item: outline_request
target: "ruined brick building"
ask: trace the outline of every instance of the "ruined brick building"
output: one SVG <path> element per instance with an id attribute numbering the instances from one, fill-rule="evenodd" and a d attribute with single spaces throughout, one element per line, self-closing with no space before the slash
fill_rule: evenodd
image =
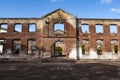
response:
<path id="1" fill-rule="evenodd" d="M 120 46 L 119 48 L 120 38 L 120 19 L 90 19 L 78 18 L 75 16 L 61 9 L 58 9 L 46 15 L 41 18 L 0 18 L 0 53 L 5 55 L 7 51 L 11 52 L 13 55 L 16 54 L 36 54 L 37 52 L 41 53 L 50 57 L 63 56 L 70 58 L 79 59 L 98 59 L 115 58 L 119 58 Z"/>

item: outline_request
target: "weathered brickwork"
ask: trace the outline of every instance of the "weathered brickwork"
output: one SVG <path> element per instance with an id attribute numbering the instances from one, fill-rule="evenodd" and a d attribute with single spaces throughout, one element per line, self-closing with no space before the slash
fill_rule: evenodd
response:
<path id="1" fill-rule="evenodd" d="M 94 59 L 115 58 L 119 58 L 120 46 L 119 48 L 120 38 L 120 20 L 118 19 L 79 19 L 76 17 L 60 9 L 57 10 L 52 12 L 46 15 L 41 18 L 0 18 L 0 25 L 5 24 L 9 25 L 7 26 L 9 27 L 4 29 L 6 29 L 5 31 L 7 32 L 2 32 L 2 28 L 1 26 L 0 39 L 0 46 L 1 54 L 6 54 L 8 50 L 13 54 L 36 54 L 37 52 L 47 54 L 45 55 L 49 55 L 49 57 L 54 56 L 62 56 L 57 53 L 60 53 L 58 49 L 57 51 L 57 48 L 61 48 L 62 49 L 61 51 L 62 55 L 67 57 L 70 58 L 78 58 L 91 59 L 96 58 Z M 117 25 L 117 33 L 110 33 L 110 25 L 112 24 Z M 99 24 L 103 26 L 103 33 L 96 33 L 96 25 Z M 82 24 L 87 24 L 89 27 L 89 32 L 83 33 L 82 28 Z M 15 25 L 17 24 L 22 24 L 22 31 L 20 32 L 15 31 Z M 29 25 L 31 24 L 35 24 L 36 26 L 35 32 L 29 32 Z M 63 24 L 64 26 L 64 30 L 59 30 L 62 28 L 57 28 L 59 29 L 55 31 L 55 24 Z"/>

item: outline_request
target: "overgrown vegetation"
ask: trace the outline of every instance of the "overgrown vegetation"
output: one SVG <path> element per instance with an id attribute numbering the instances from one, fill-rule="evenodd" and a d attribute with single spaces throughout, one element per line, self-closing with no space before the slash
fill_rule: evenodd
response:
<path id="1" fill-rule="evenodd" d="M 62 56 L 62 48 L 60 47 L 56 47 L 55 50 L 58 56 Z"/>
<path id="2" fill-rule="evenodd" d="M 114 53 L 117 54 L 118 54 L 118 45 L 115 45 L 114 48 Z"/>
<path id="3" fill-rule="evenodd" d="M 85 55 L 85 45 L 82 45 L 82 54 Z"/>
<path id="4" fill-rule="evenodd" d="M 102 47 L 97 47 L 97 53 L 98 55 L 102 55 Z"/>

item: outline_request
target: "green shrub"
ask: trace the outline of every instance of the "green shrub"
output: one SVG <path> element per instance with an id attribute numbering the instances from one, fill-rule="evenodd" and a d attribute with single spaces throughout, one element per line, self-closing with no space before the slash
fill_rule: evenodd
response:
<path id="1" fill-rule="evenodd" d="M 97 53 L 98 55 L 102 55 L 102 47 L 98 47 L 97 49 Z"/>
<path id="2" fill-rule="evenodd" d="M 117 54 L 118 54 L 118 45 L 115 45 L 114 48 L 114 53 Z"/>
<path id="3" fill-rule="evenodd" d="M 60 47 L 56 47 L 55 50 L 59 56 L 62 56 L 62 48 Z"/>
<path id="4" fill-rule="evenodd" d="M 82 45 L 82 54 L 85 55 L 85 45 Z"/>

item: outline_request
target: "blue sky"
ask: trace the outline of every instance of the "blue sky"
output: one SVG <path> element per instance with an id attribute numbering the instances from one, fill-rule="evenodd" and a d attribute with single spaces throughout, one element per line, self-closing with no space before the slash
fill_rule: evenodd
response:
<path id="1" fill-rule="evenodd" d="M 55 10 L 59 8 L 60 8 L 80 18 L 118 18 L 119 20 L 120 16 L 120 0 L 0 0 L 0 17 L 5 18 L 3 17 L 7 18 L 8 17 L 13 18 L 18 17 L 16 18 L 22 17 L 20 18 L 24 17 L 27 18 L 36 17 L 40 18 L 46 14 Z"/>

